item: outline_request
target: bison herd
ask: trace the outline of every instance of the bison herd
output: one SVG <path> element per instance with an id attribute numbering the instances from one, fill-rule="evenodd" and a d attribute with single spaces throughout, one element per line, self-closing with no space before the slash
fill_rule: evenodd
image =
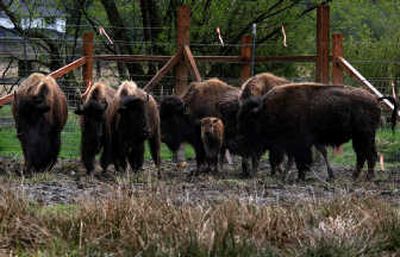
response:
<path id="1" fill-rule="evenodd" d="M 351 140 L 356 154 L 356 167 L 352 177 L 357 179 L 366 161 L 368 168 L 367 179 L 374 177 L 374 168 L 377 157 L 375 136 L 380 120 L 379 99 L 365 90 L 344 85 L 329 85 L 314 83 L 294 83 L 270 73 L 261 73 L 249 79 L 239 88 L 231 86 L 216 78 L 200 82 L 192 82 L 183 94 L 165 97 L 158 104 L 154 98 L 131 81 L 125 81 L 116 90 L 105 84 L 98 82 L 91 86 L 80 98 L 80 103 L 74 112 L 80 116 L 81 136 L 81 160 L 88 174 L 94 172 L 96 155 L 100 153 L 100 164 L 104 173 L 112 163 L 117 171 L 125 171 L 128 165 L 134 171 L 140 170 L 144 161 L 145 141 L 148 141 L 150 153 L 160 176 L 160 145 L 162 140 L 175 154 L 183 143 L 188 143 L 194 148 L 196 160 L 196 173 L 210 172 L 217 173 L 222 164 L 226 150 L 241 157 L 243 176 L 253 176 L 257 171 L 261 156 L 268 150 L 272 174 L 286 172 L 294 162 L 298 170 L 298 178 L 303 181 L 307 171 L 312 163 L 312 148 L 317 149 L 324 158 L 329 177 L 334 178 L 333 173 L 328 161 L 326 147 L 337 147 Z M 25 161 L 24 173 L 38 172 L 51 169 L 57 159 L 61 143 L 60 136 L 68 116 L 66 96 L 51 77 L 36 73 L 28 77 L 15 92 L 12 109 L 17 131 L 17 136 L 21 143 Z M 396 120 L 397 104 L 394 98 L 385 96 L 395 105 L 392 116 L 393 127 Z"/>

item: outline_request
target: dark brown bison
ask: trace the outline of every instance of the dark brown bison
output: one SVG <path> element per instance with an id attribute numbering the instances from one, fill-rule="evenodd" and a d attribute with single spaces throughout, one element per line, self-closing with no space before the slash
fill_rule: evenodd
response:
<path id="1" fill-rule="evenodd" d="M 256 75 L 250 78 L 243 83 L 241 87 L 242 91 L 241 95 L 240 96 L 240 100 L 244 100 L 252 96 L 262 96 L 268 92 L 273 88 L 277 86 L 279 86 L 291 83 L 290 81 L 285 78 L 277 76 L 271 73 L 265 72 Z"/>
<path id="2" fill-rule="evenodd" d="M 60 150 L 61 138 L 60 140 L 61 132 L 66 122 L 68 115 L 66 97 L 52 77 L 37 73 L 33 73 L 25 80 L 24 80 L 14 94 L 14 99 L 12 109 L 17 132 L 17 136 L 21 143 L 25 162 L 24 171 L 29 173 L 50 170 L 55 163 Z"/>
<path id="3" fill-rule="evenodd" d="M 108 161 L 113 160 L 116 170 L 125 170 L 127 166 L 127 160 L 133 171 L 138 171 L 142 167 L 144 160 L 145 140 L 148 140 L 151 155 L 154 162 L 157 167 L 158 175 L 160 175 L 160 126 L 159 115 L 156 102 L 154 98 L 143 90 L 137 87 L 135 83 L 131 81 L 125 81 L 120 86 L 114 97 L 111 105 L 107 112 L 110 127 L 111 139 L 111 147 L 106 150 L 107 156 L 104 167 L 106 169 Z"/>
<path id="4" fill-rule="evenodd" d="M 214 117 L 206 117 L 201 119 L 201 137 L 203 145 L 205 152 L 208 168 L 214 173 L 218 172 L 218 163 L 222 163 L 222 159 L 224 156 L 223 139 L 224 141 L 224 125 L 221 119 Z"/>
<path id="5" fill-rule="evenodd" d="M 242 92 L 240 96 L 240 100 L 243 101 L 253 96 L 262 96 L 267 93 L 274 88 L 286 85 L 292 83 L 285 78 L 277 76 L 271 73 L 265 72 L 256 75 L 250 78 L 242 84 Z M 276 171 L 281 172 L 283 169 L 288 170 L 292 165 L 293 161 L 293 157 L 289 156 L 288 161 L 286 168 L 283 168 L 282 166 L 284 158 L 284 153 L 278 152 L 270 152 L 269 156 L 271 167 L 271 173 L 275 175 Z M 326 165 L 328 174 L 330 178 L 334 177 L 328 158 L 327 154 L 327 150 L 325 146 L 321 145 L 316 145 L 315 147 L 322 155 Z"/>
<path id="6" fill-rule="evenodd" d="M 88 174 L 90 174 L 94 169 L 94 163 L 96 154 L 100 153 L 106 143 L 110 140 L 109 135 L 107 132 L 106 115 L 106 111 L 109 106 L 111 106 L 112 101 L 115 94 L 115 90 L 103 83 L 97 81 L 89 90 L 86 95 L 82 96 L 82 103 L 77 108 L 75 112 L 76 114 L 81 115 L 81 119 L 80 123 L 81 127 L 81 159 L 85 167 Z M 103 151 L 101 162 L 105 162 L 104 161 L 105 156 Z"/>
<path id="7" fill-rule="evenodd" d="M 238 116 L 238 125 L 242 148 L 251 152 L 253 147 L 264 148 L 274 151 L 288 153 L 294 157 L 299 173 L 299 179 L 305 180 L 305 172 L 311 163 L 311 146 L 318 145 L 338 146 L 352 139 L 353 147 L 357 157 L 357 165 L 352 177 L 357 178 L 365 162 L 369 163 L 367 178 L 373 178 L 376 158 L 375 134 L 379 124 L 380 112 L 377 98 L 365 90 L 346 86 L 338 86 L 309 83 L 298 83 L 275 88 L 261 98 L 257 97 L 246 100 L 241 107 Z"/>
<path id="8" fill-rule="evenodd" d="M 160 108 L 161 128 L 163 141 L 172 151 L 176 151 L 182 143 L 186 142 L 192 145 L 196 155 L 197 169 L 201 171 L 206 167 L 204 148 L 202 144 L 201 137 L 200 120 L 205 117 L 210 116 L 221 118 L 225 124 L 224 116 L 222 114 L 222 110 L 224 106 L 231 102 L 237 102 L 241 91 L 240 89 L 231 86 L 218 79 L 214 78 L 201 82 L 194 82 L 190 84 L 187 91 L 182 97 L 176 96 L 170 96 L 165 98 L 161 101 Z M 224 146 L 235 154 L 241 154 L 235 143 L 236 137 L 235 133 L 229 133 L 224 135 Z M 244 174 L 249 174 L 249 167 L 246 156 L 243 160 L 242 166 Z M 225 126 L 226 131 L 236 131 L 235 129 Z"/>

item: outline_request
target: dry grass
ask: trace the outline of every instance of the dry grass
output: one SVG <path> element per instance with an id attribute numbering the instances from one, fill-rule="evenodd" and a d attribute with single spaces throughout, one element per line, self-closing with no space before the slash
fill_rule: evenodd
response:
<path id="1" fill-rule="evenodd" d="M 398 208 L 375 198 L 343 198 L 322 202 L 307 202 L 289 205 L 261 206 L 248 204 L 235 200 L 230 200 L 219 203 L 204 202 L 193 204 L 174 203 L 172 196 L 165 193 L 160 188 L 154 187 L 148 195 L 141 194 L 127 190 L 116 190 L 105 199 L 85 199 L 76 205 L 64 205 L 44 206 L 29 202 L 17 192 L 3 186 L 0 193 L 0 246 L 6 254 L 11 252 L 20 256 L 254 256 L 395 256 L 400 248 L 400 216 Z"/>

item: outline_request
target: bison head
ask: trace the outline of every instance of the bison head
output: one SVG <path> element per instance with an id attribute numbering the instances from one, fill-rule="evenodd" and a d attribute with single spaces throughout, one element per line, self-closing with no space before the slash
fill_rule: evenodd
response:
<path id="1" fill-rule="evenodd" d="M 256 150 L 258 145 L 262 144 L 263 135 L 262 134 L 262 120 L 261 122 L 262 114 L 262 106 L 263 106 L 261 97 L 251 97 L 243 102 L 238 112 L 237 117 L 237 123 L 238 139 L 240 147 L 243 151 L 247 152 Z"/>
<path id="2" fill-rule="evenodd" d="M 120 125 L 123 133 L 127 135 L 126 139 L 129 140 L 130 139 L 134 141 L 141 142 L 149 137 L 150 133 L 150 130 L 148 122 L 148 117 L 146 105 L 149 100 L 149 96 L 147 94 L 146 100 L 136 96 L 127 95 L 121 98 L 121 100 L 118 108 L 118 112 L 120 116 Z"/>
<path id="3" fill-rule="evenodd" d="M 178 97 L 174 96 L 170 96 L 165 98 L 161 101 L 160 108 L 160 124 L 161 128 L 162 140 L 172 151 L 177 151 L 182 143 L 187 140 L 186 136 L 188 132 L 193 130 L 193 127 L 191 125 L 189 116 L 186 111 L 186 107 L 183 101 Z"/>
<path id="4" fill-rule="evenodd" d="M 28 95 L 20 95 L 14 93 L 13 113 L 14 113 L 17 136 L 21 143 L 26 163 L 27 170 L 31 171 L 32 167 L 36 171 L 41 171 L 47 169 L 55 162 L 53 145 L 55 140 L 54 139 L 59 131 L 58 131 L 52 126 L 49 112 L 51 108 L 47 99 L 49 93 L 49 89 L 46 84 L 43 84 L 36 94 Z"/>
<path id="5" fill-rule="evenodd" d="M 99 101 L 99 100 L 91 98 L 82 105 L 79 105 L 75 111 L 75 114 L 82 116 L 81 122 L 82 126 L 82 140 L 83 147 L 95 148 L 98 152 L 105 132 L 105 127 L 106 117 L 105 113 L 108 106 L 108 104 L 104 99 Z"/>

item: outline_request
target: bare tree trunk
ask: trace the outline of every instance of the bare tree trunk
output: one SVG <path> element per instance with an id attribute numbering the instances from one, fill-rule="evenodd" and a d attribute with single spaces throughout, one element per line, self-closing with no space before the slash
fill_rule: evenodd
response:
<path id="1" fill-rule="evenodd" d="M 152 0 L 140 0 L 140 6 L 142 17 L 144 40 L 146 42 L 150 42 L 150 48 L 146 49 L 148 54 L 164 54 L 163 48 L 156 44 L 158 35 L 161 31 L 161 24 L 160 13 L 157 7 L 156 1 Z M 157 69 L 157 63 L 152 63 L 149 68 L 149 74 L 154 74 Z"/>
<path id="2" fill-rule="evenodd" d="M 113 35 L 115 40 L 115 44 L 118 45 L 117 49 L 119 54 L 127 54 L 132 55 L 133 53 L 132 47 L 128 44 L 133 41 L 129 37 L 129 33 L 122 19 L 115 2 L 107 0 L 100 0 L 107 14 L 108 19 L 113 28 L 112 29 Z M 130 77 L 133 78 L 135 74 L 143 74 L 143 71 L 140 65 L 132 63 L 126 64 Z M 119 75 L 124 76 L 124 73 Z"/>

